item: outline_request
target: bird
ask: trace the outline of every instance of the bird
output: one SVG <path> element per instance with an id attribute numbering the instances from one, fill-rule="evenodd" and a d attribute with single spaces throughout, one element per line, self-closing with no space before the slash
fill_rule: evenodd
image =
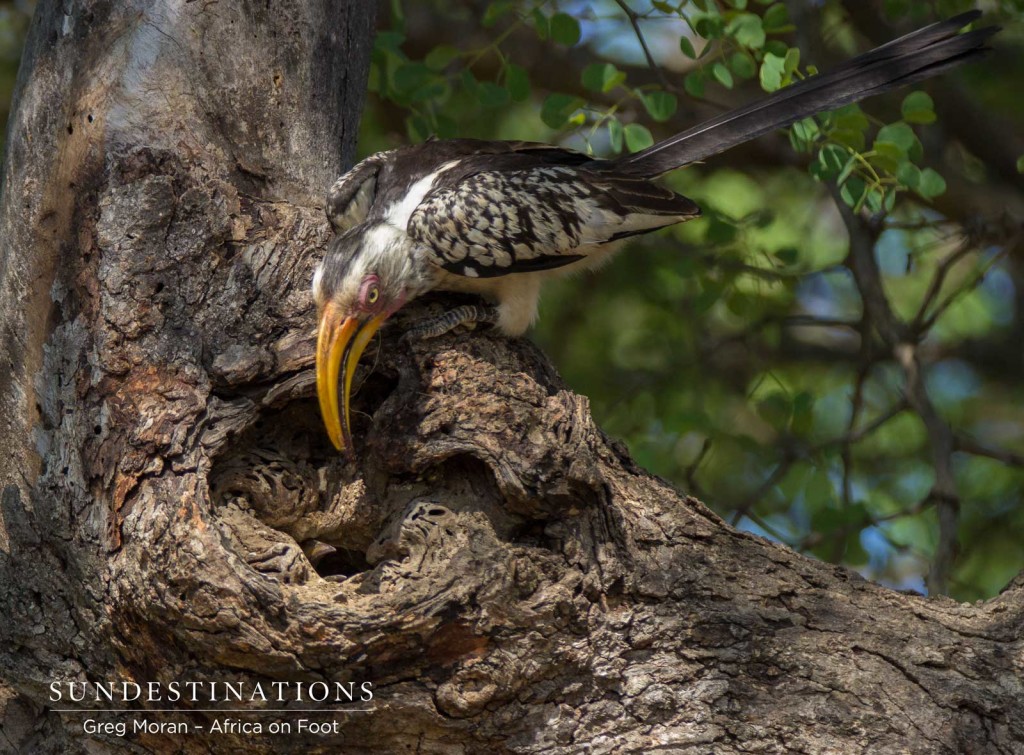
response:
<path id="1" fill-rule="evenodd" d="M 476 294 L 489 304 L 464 305 L 413 326 L 408 334 L 433 337 L 466 323 L 489 323 L 506 336 L 520 336 L 535 320 L 541 284 L 551 277 L 602 266 L 628 238 L 699 217 L 697 203 L 655 182 L 660 176 L 821 112 L 927 79 L 981 55 L 998 26 L 960 32 L 981 17 L 977 10 L 926 26 L 854 58 L 829 71 L 812 75 L 752 103 L 720 115 L 637 152 L 611 159 L 601 159 L 560 147 L 533 142 L 438 139 L 371 155 L 338 179 L 327 192 L 326 213 L 336 235 L 314 273 L 312 285 L 317 312 L 316 379 L 321 414 L 331 443 L 341 452 L 352 452 L 350 398 L 355 367 L 372 337 L 391 315 L 417 297 L 434 290 Z"/>

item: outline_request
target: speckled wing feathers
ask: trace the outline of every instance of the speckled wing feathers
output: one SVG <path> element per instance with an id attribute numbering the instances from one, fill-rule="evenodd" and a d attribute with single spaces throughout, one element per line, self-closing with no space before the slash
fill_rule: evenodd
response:
<path id="1" fill-rule="evenodd" d="M 458 166 L 423 199 L 411 216 L 406 233 L 428 249 L 434 263 L 451 273 L 469 277 L 487 277 L 557 268 L 577 262 L 610 241 L 662 227 L 699 214 L 695 203 L 669 190 L 641 180 L 611 176 L 572 165 L 559 165 L 548 162 L 521 168 L 513 161 L 495 160 L 493 154 L 481 165 L 500 167 L 507 161 L 508 170 L 467 170 L 467 166 Z M 575 163 L 590 161 L 577 153 L 561 152 Z"/>

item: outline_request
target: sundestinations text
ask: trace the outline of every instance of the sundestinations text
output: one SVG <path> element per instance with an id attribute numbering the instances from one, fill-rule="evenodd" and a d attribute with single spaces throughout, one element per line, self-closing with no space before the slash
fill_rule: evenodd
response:
<path id="1" fill-rule="evenodd" d="M 370 702 L 373 698 L 372 682 L 251 682 L 181 681 L 136 683 L 127 681 L 117 682 L 79 682 L 69 681 L 50 683 L 50 699 L 51 703 L 70 702 L 102 702 L 113 703 L 136 702 L 233 702 L 261 701 L 266 702 Z"/>

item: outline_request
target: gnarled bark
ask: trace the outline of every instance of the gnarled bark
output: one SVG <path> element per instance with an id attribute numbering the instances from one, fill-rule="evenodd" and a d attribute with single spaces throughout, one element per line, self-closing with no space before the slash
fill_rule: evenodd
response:
<path id="1" fill-rule="evenodd" d="M 440 303 L 425 301 L 400 314 L 363 361 L 355 404 L 356 461 L 334 454 L 320 425 L 312 377 L 313 313 L 308 281 L 329 233 L 318 198 L 351 153 L 371 40 L 372 9 L 358 4 L 153 3 L 43 2 L 34 24 L 6 161 L 2 227 L 6 243 L 0 304 L 5 360 L 0 407 L 3 493 L 0 562 L 0 707 L 5 747 L 23 752 L 85 751 L 82 715 L 53 713 L 52 681 L 371 681 L 375 694 L 368 713 L 336 714 L 337 734 L 281 737 L 210 733 L 215 714 L 150 713 L 149 719 L 207 725 L 204 732 L 99 737 L 101 751 L 120 752 L 889 752 L 1024 752 L 1023 581 L 982 606 L 898 594 L 726 526 L 699 503 L 644 472 L 592 423 L 585 398 L 571 394 L 535 347 L 482 332 L 411 343 L 400 338 L 404 323 Z"/>

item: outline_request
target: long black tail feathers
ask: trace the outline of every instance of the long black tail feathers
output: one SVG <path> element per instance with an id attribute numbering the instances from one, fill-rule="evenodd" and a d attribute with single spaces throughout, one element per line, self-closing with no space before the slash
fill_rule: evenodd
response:
<path id="1" fill-rule="evenodd" d="M 618 173 L 653 177 L 708 157 L 819 112 L 830 110 L 897 88 L 907 86 L 934 76 L 979 56 L 989 49 L 985 43 L 1000 28 L 992 26 L 960 34 L 959 30 L 978 19 L 981 11 L 971 11 L 920 29 L 858 56 L 827 72 L 809 77 L 778 91 L 763 99 L 716 117 L 637 153 L 611 161 L 609 168 Z"/>

